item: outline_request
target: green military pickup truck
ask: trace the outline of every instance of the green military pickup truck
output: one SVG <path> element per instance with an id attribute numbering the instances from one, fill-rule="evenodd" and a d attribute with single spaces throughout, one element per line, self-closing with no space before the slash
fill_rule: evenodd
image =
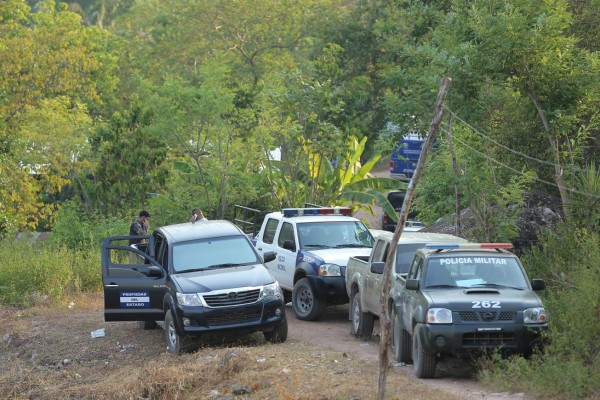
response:
<path id="1" fill-rule="evenodd" d="M 541 345 L 542 331 L 548 328 L 549 315 L 535 291 L 544 289 L 544 282 L 539 279 L 529 280 L 517 256 L 509 251 L 511 244 L 493 243 L 475 243 L 447 244 L 430 244 L 416 251 L 406 278 L 402 277 L 395 284 L 396 296 L 392 319 L 392 340 L 395 357 L 398 362 L 413 363 L 416 376 L 420 378 L 434 378 L 437 361 L 444 356 L 462 357 L 488 350 L 499 351 L 503 354 L 530 354 L 536 346 Z"/>

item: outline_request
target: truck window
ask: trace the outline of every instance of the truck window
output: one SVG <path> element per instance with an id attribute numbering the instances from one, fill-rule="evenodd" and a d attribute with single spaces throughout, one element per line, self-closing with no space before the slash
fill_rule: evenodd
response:
<path id="1" fill-rule="evenodd" d="M 388 244 L 387 242 L 383 240 L 379 240 L 376 244 L 374 249 L 373 251 L 373 255 L 372 262 L 382 261 L 385 262 L 387 257 Z"/>
<path id="2" fill-rule="evenodd" d="M 271 218 L 267 221 L 265 228 L 265 232 L 264 230 L 262 241 L 265 243 L 271 244 L 273 243 L 278 224 L 279 220 Z"/>
<path id="3" fill-rule="evenodd" d="M 499 285 L 527 289 L 527 280 L 516 258 L 484 254 L 486 255 L 455 255 L 430 259 L 428 263 L 428 275 L 433 271 L 438 270 L 442 267 L 450 271 L 450 273 L 457 286 L 468 287 L 490 285 Z"/>
<path id="4" fill-rule="evenodd" d="M 283 247 L 284 244 L 286 240 L 289 240 L 295 243 L 295 239 L 294 228 L 292 224 L 287 222 L 284 222 L 282 226 L 279 234 L 278 243 L 279 247 Z"/>
<path id="5" fill-rule="evenodd" d="M 399 274 L 406 274 L 408 271 L 417 249 L 424 247 L 425 243 L 408 243 L 406 244 L 401 244 L 397 247 L 395 267 L 395 272 Z"/>
<path id="6" fill-rule="evenodd" d="M 408 279 L 420 279 L 421 275 L 422 275 L 423 263 L 423 259 L 419 257 L 415 257 L 412 264 L 408 277 Z"/>

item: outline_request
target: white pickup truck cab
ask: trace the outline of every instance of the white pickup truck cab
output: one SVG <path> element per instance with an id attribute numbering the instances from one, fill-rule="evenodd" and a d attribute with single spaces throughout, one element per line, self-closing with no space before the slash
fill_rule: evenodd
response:
<path id="1" fill-rule="evenodd" d="M 253 241 L 259 252 L 273 251 L 277 253 L 276 259 L 265 264 L 284 292 L 285 301 L 291 301 L 295 313 L 300 320 L 316 320 L 320 318 L 325 306 L 348 303 L 349 298 L 345 286 L 346 264 L 351 256 L 367 256 L 370 252 L 374 241 L 373 237 L 363 222 L 351 216 L 351 208 L 286 208 L 281 211 L 267 214 L 258 233 Z"/>
<path id="2" fill-rule="evenodd" d="M 370 256 L 352 257 L 348 262 L 346 272 L 346 288 L 350 301 L 349 318 L 352 322 L 351 333 L 357 337 L 371 336 L 374 325 L 374 318 L 380 316 L 380 300 L 382 288 L 383 272 L 388 252 L 393 236 L 393 232 L 376 231 L 378 234 Z M 467 243 L 467 240 L 447 234 L 416 232 L 403 232 L 394 255 L 391 285 L 391 289 L 387 296 L 387 310 L 392 311 L 394 300 L 394 281 L 405 279 L 416 250 L 430 243 Z"/>

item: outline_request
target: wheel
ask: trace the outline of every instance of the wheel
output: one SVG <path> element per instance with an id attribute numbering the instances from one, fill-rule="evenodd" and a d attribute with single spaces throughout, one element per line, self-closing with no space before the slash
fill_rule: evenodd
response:
<path id="1" fill-rule="evenodd" d="M 298 280 L 294 286 L 292 297 L 293 309 L 298 319 L 312 321 L 317 320 L 321 317 L 323 310 L 323 305 L 320 300 L 316 296 L 307 278 L 303 278 Z"/>
<path id="2" fill-rule="evenodd" d="M 360 303 L 360 299 L 359 292 L 355 292 L 352 297 L 351 302 L 351 334 L 356 337 L 370 337 L 373 331 L 374 323 L 374 318 L 373 314 L 363 312 Z"/>
<path id="3" fill-rule="evenodd" d="M 419 333 L 419 326 L 417 325 L 413 333 L 412 342 L 412 356 L 414 364 L 414 371 L 417 378 L 429 379 L 434 377 L 436 368 L 437 359 L 435 354 L 425 352 L 422 345 Z"/>
<path id="4" fill-rule="evenodd" d="M 177 333 L 171 310 L 168 310 L 165 315 L 165 331 L 167 343 L 167 349 L 171 354 L 177 355 L 185 353 L 191 351 L 191 346 L 193 342 L 191 338 L 187 336 L 182 336 Z"/>
<path id="5" fill-rule="evenodd" d="M 394 357 L 395 362 L 408 364 L 412 361 L 411 348 L 411 337 L 409 333 L 404 329 L 402 327 L 400 320 L 400 316 L 395 312 L 393 312 L 392 327 L 392 349 Z"/>
<path id="6" fill-rule="evenodd" d="M 276 327 L 271 331 L 263 331 L 263 335 L 268 342 L 275 343 L 282 343 L 286 341 L 288 332 L 288 328 L 287 319 L 284 318 L 281 323 L 281 324 Z"/>
<path id="7" fill-rule="evenodd" d="M 144 330 L 152 330 L 156 328 L 157 326 L 157 322 L 155 321 L 138 321 L 138 326 Z"/>

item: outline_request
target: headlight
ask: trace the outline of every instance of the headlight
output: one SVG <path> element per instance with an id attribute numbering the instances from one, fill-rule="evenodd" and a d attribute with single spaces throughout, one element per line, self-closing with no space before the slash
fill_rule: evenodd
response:
<path id="1" fill-rule="evenodd" d="M 272 296 L 279 298 L 283 298 L 282 290 L 277 282 L 274 282 L 274 283 L 263 286 L 261 293 L 261 298 Z"/>
<path id="2" fill-rule="evenodd" d="M 524 323 L 528 324 L 529 323 L 545 323 L 549 321 L 549 315 L 547 311 L 542 307 L 535 307 L 533 308 L 529 308 L 524 311 Z"/>
<path id="3" fill-rule="evenodd" d="M 341 270 L 339 265 L 335 264 L 326 263 L 319 266 L 318 276 L 341 276 Z"/>
<path id="4" fill-rule="evenodd" d="M 441 308 L 432 308 L 428 310 L 426 320 L 427 323 L 452 323 L 452 313 L 449 309 Z"/>
<path id="5" fill-rule="evenodd" d="M 186 294 L 177 292 L 176 295 L 179 305 L 188 306 L 202 306 L 202 303 L 200 298 L 196 293 L 192 294 Z"/>

